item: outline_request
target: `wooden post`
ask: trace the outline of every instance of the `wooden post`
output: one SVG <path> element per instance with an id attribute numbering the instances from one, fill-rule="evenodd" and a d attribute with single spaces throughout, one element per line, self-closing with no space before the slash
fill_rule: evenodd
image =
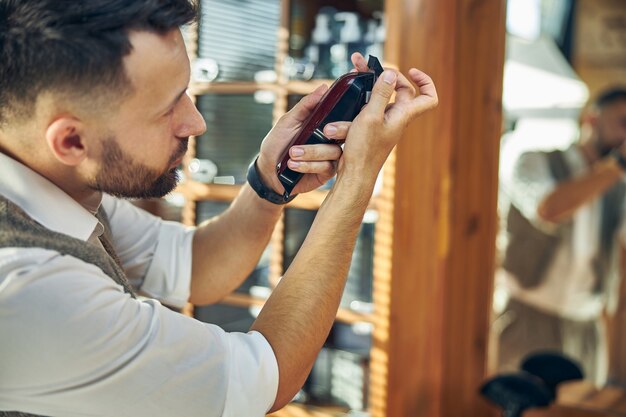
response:
<path id="1" fill-rule="evenodd" d="M 385 0 L 388 34 L 384 60 L 405 72 L 414 65 L 433 76 L 438 89 L 440 104 L 437 110 L 411 125 L 385 170 L 385 190 L 381 196 L 375 265 L 376 327 L 372 357 L 370 410 L 374 416 L 413 417 L 483 416 L 490 413 L 477 392 L 485 376 L 489 320 L 491 312 L 495 244 L 498 158 L 501 127 L 501 98 L 504 51 L 505 0 Z"/>

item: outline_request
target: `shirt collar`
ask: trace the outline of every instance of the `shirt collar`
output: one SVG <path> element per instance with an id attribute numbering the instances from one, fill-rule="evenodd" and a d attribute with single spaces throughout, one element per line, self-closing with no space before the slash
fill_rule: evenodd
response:
<path id="1" fill-rule="evenodd" d="M 0 194 L 16 204 L 32 218 L 48 229 L 85 241 L 98 229 L 102 227 L 96 216 L 47 179 L 26 166 L 0 152 Z M 100 204 L 101 196 L 99 196 L 98 201 L 91 201 L 90 205 L 97 208 Z"/>

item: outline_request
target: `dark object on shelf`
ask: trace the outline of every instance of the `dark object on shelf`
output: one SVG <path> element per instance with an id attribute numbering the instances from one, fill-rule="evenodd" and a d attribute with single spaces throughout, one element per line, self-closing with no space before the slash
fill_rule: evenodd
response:
<path id="1" fill-rule="evenodd" d="M 546 385 L 552 396 L 553 400 L 556 398 L 556 390 L 558 385 L 563 382 L 575 380 L 580 380 L 584 378 L 581 368 L 576 362 L 559 352 L 541 352 L 528 355 L 522 362 L 521 369 L 541 379 Z"/>
<path id="2" fill-rule="evenodd" d="M 480 393 L 489 400 L 502 408 L 502 413 L 503 417 L 521 417 L 524 411 L 531 408 L 542 407 L 548 406 L 553 398 L 548 388 L 541 379 L 531 374 L 524 372 L 510 374 L 500 375 L 485 382 L 481 388 Z"/>
<path id="3" fill-rule="evenodd" d="M 300 130 L 285 149 L 276 168 L 278 177 L 285 189 L 284 198 L 288 199 L 293 189 L 304 174 L 289 169 L 287 165 L 289 158 L 289 149 L 295 145 L 327 143 L 341 143 L 336 140 L 328 139 L 323 133 L 323 129 L 326 124 L 337 121 L 352 121 L 358 114 L 363 106 L 368 102 L 371 91 L 377 78 L 384 71 L 376 57 L 370 56 L 368 63 L 371 71 L 349 73 L 342 76 L 335 81 L 327 91 Z"/>

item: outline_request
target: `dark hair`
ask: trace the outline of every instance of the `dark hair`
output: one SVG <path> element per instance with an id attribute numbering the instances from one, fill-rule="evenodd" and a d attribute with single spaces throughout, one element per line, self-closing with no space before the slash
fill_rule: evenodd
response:
<path id="1" fill-rule="evenodd" d="M 602 92 L 598 95 L 594 102 L 594 107 L 600 110 L 619 101 L 626 101 L 626 87 L 616 87 L 609 89 Z"/>
<path id="2" fill-rule="evenodd" d="M 0 0 L 0 125 L 10 117 L 22 118 L 31 116 L 38 96 L 44 92 L 76 93 L 83 95 L 89 91 L 93 92 L 90 97 L 113 92 L 118 94 L 131 87 L 123 66 L 123 57 L 132 51 L 128 35 L 129 30 L 142 30 L 165 33 L 194 20 L 197 14 L 196 5 L 190 0 Z"/>

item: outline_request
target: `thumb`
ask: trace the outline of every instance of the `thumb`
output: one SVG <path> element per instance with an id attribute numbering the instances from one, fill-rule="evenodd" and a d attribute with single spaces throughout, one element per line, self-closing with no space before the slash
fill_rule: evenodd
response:
<path id="1" fill-rule="evenodd" d="M 299 101 L 288 113 L 297 122 L 301 123 L 305 121 L 318 104 L 328 89 L 328 87 L 326 84 L 322 84 L 311 93 L 306 96 Z"/>
<path id="2" fill-rule="evenodd" d="M 395 90 L 395 86 L 397 78 L 397 73 L 393 70 L 386 69 L 378 78 L 373 88 L 371 96 L 369 101 L 363 112 L 375 114 L 383 114 Z"/>

